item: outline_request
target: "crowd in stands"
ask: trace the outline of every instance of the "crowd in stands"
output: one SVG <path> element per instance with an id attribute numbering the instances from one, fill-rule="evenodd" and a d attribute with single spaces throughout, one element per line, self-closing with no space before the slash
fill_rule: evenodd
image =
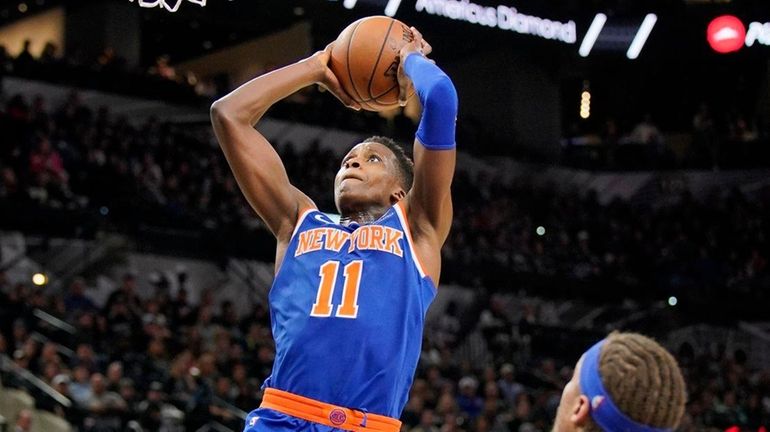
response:
<path id="1" fill-rule="evenodd" d="M 453 187 L 455 206 L 454 226 L 444 249 L 444 281 L 469 286 L 517 286 L 547 295 L 562 295 L 580 289 L 586 296 L 601 293 L 601 297 L 666 298 L 671 294 L 697 302 L 722 298 L 730 317 L 732 305 L 760 305 L 768 299 L 765 287 L 770 281 L 768 238 L 768 190 L 759 190 L 748 196 L 736 190 L 716 191 L 703 201 L 684 193 L 676 202 L 658 206 L 616 200 L 604 206 L 593 193 L 563 193 L 552 187 L 534 187 L 523 178 L 508 183 L 493 173 L 458 171 Z M 112 117 L 106 108 L 93 112 L 81 104 L 75 92 L 61 107 L 48 107 L 42 97 L 29 102 L 19 95 L 8 98 L 0 122 L 7 143 L 0 150 L 0 205 L 14 208 L 0 215 L 4 225 L 55 231 L 57 226 L 75 225 L 68 232 L 82 233 L 99 229 L 115 229 L 134 234 L 147 225 L 209 234 L 211 251 L 226 255 L 243 255 L 271 261 L 273 254 L 271 237 L 243 198 L 208 127 L 182 127 L 150 120 L 138 127 Z M 313 145 L 301 153 L 287 145 L 281 155 L 292 183 L 313 198 L 321 210 L 335 212 L 331 186 L 340 161 L 332 152 Z M 48 211 L 59 213 L 41 223 Z M 229 241 L 247 238 L 255 241 Z"/>
<path id="2" fill-rule="evenodd" d="M 714 110 L 706 103 L 701 103 L 693 113 L 691 125 L 672 131 L 664 132 L 651 114 L 645 114 L 636 121 L 607 118 L 598 124 L 592 122 L 587 125 L 572 124 L 562 140 L 561 163 L 590 169 L 723 169 L 764 167 L 770 165 L 770 153 L 766 145 L 770 137 L 769 124 L 761 119 L 761 114 L 752 115 L 741 113 L 738 108 Z"/>
<path id="3" fill-rule="evenodd" d="M 275 353 L 269 325 L 269 315 L 264 306 L 256 304 L 244 316 L 237 315 L 231 301 L 215 302 L 213 291 L 205 290 L 195 305 L 188 298 L 189 285 L 181 284 L 173 294 L 165 284 L 157 283 L 151 296 L 138 297 L 136 275 L 127 272 L 116 290 L 100 305 L 92 299 L 85 280 L 76 278 L 61 292 L 11 282 L 0 272 L 0 356 L 29 371 L 74 402 L 72 407 L 65 407 L 15 375 L 6 373 L 1 375 L 3 386 L 27 388 L 36 397 L 37 407 L 59 414 L 82 431 L 162 431 L 195 430 L 213 421 L 237 431 L 243 425 L 237 410 L 250 411 L 260 404 L 260 384 L 269 375 Z M 402 419 L 405 432 L 445 431 L 484 432 L 548 432 L 563 388 L 570 377 L 578 354 L 588 346 L 581 341 L 576 355 L 552 357 L 530 348 L 537 344 L 537 335 L 526 330 L 533 325 L 551 326 L 572 339 L 571 331 L 548 318 L 549 301 L 542 301 L 539 307 L 525 311 L 500 308 L 498 299 L 493 297 L 471 327 L 480 331 L 488 342 L 484 363 L 474 363 L 460 351 L 461 325 L 451 307 L 428 328 L 415 380 Z M 748 367 L 744 351 L 729 352 L 717 346 L 697 352 L 685 343 L 676 352 L 689 386 L 687 412 L 679 432 L 722 431 L 737 425 L 741 431 L 759 432 L 770 425 L 770 369 L 760 370 Z M 36 308 L 66 320 L 76 328 L 73 334 L 63 334 L 33 316 Z M 499 345 L 503 339 L 514 348 L 515 356 Z"/>
<path id="4" fill-rule="evenodd" d="M 716 110 L 705 101 L 693 110 L 691 125 L 681 125 L 674 130 L 663 131 L 653 115 L 647 112 L 638 118 L 620 118 L 608 117 L 599 122 L 571 122 L 563 134 L 560 163 L 581 168 L 630 170 L 647 169 L 718 169 L 767 167 L 770 163 L 770 132 L 767 121 L 763 121 L 760 113 L 752 113 L 737 106 Z M 59 48 L 52 43 L 47 43 L 39 56 L 32 56 L 28 42 L 18 56 L 12 57 L 0 44 L 0 75 L 9 74 L 87 88 L 202 106 L 227 93 L 233 87 L 226 75 L 199 77 L 194 72 L 175 69 L 168 55 L 161 55 L 150 65 L 132 66 L 111 47 L 107 47 L 95 58 L 89 58 L 77 47 L 63 57 L 59 53 Z M 272 116 L 306 123 L 372 133 L 380 133 L 408 140 L 412 127 L 410 120 L 400 112 L 386 119 L 372 112 L 352 112 L 342 108 L 334 98 L 321 96 L 314 92 L 303 91 L 271 110 Z M 468 113 L 458 121 L 458 139 L 462 142 L 473 141 L 477 144 L 471 149 L 486 152 L 514 151 L 517 157 L 537 160 L 543 155 L 512 149 L 507 145 L 494 142 Z M 265 72 L 276 65 L 269 65 Z"/>
<path id="5" fill-rule="evenodd" d="M 75 47 L 65 56 L 61 55 L 60 48 L 51 42 L 46 43 L 40 54 L 36 56 L 31 52 L 31 40 L 26 40 L 22 49 L 15 57 L 10 54 L 5 46 L 0 45 L 0 75 L 10 75 L 79 87 L 173 102 L 191 104 L 204 104 L 226 89 L 228 84 L 219 77 L 199 77 L 188 71 L 177 71 L 170 63 L 170 58 L 165 55 L 159 57 L 150 65 L 132 65 L 113 48 L 108 46 L 96 56 L 90 56 L 81 48 Z"/>
<path id="6" fill-rule="evenodd" d="M 716 191 L 704 201 L 685 194 L 674 203 L 652 206 L 620 201 L 602 205 L 594 194 L 562 193 L 556 187 L 535 187 L 525 179 L 508 182 L 492 173 L 460 172 L 453 183 L 455 214 L 452 233 L 444 249 L 442 283 L 456 283 L 494 294 L 520 290 L 550 298 L 581 297 L 604 303 L 617 298 L 660 299 L 674 294 L 695 313 L 732 320 L 739 316 L 761 316 L 769 300 L 766 287 L 770 284 L 767 192 Z M 70 408 L 41 396 L 42 407 L 64 416 L 83 431 L 194 430 L 212 420 L 238 431 L 241 426 L 235 407 L 248 412 L 259 404 L 261 381 L 269 374 L 274 354 L 267 309 L 259 304 L 241 318 L 230 303 L 217 304 L 209 291 L 194 305 L 183 288 L 172 294 L 160 284 L 152 296 L 141 298 L 136 294 L 136 277 L 128 273 L 104 304 L 96 304 L 88 294 L 87 281 L 75 279 L 60 293 L 9 282 L 0 272 L 0 351 L 75 402 Z M 0 124 L 5 143 L 0 147 L 0 227 L 50 234 L 79 235 L 100 230 L 116 230 L 135 235 L 147 226 L 211 234 L 205 248 L 221 254 L 244 254 L 265 261 L 272 261 L 274 244 L 243 198 L 208 127 L 186 128 L 150 120 L 140 126 L 112 116 L 108 109 L 89 110 L 74 92 L 62 106 L 50 106 L 44 97 L 3 96 Z M 403 419 L 406 431 L 533 431 L 548 431 L 560 393 L 577 358 L 566 356 L 513 355 L 534 344 L 532 325 L 557 325 L 547 307 L 528 311 L 516 320 L 490 295 L 470 324 L 450 308 L 426 341 L 420 366 Z M 720 351 L 697 353 L 684 347 L 677 353 L 691 389 L 683 432 L 723 430 L 734 424 L 752 432 L 770 423 L 770 372 L 747 368 L 744 354 Z M 316 144 L 301 152 L 288 146 L 281 154 L 292 182 L 314 199 L 322 210 L 334 211 L 330 186 L 340 160 Z M 275 107 L 276 116 L 309 123 L 339 124 L 376 134 L 414 130 L 401 126 L 402 116 L 388 123 L 376 116 L 347 117 L 343 110 L 327 109 L 334 99 L 305 93 Z M 484 336 L 488 362 L 476 365 L 456 354 L 469 329 L 478 328 Z M 75 336 L 49 331 L 32 315 L 38 307 L 74 325 Z M 37 66 L 60 59 L 49 48 L 42 58 L 0 59 L 3 70 Z M 164 80 L 177 76 L 165 59 L 159 59 L 152 72 Z M 106 52 L 95 64 L 121 69 L 113 53 Z M 3 386 L 25 385 L 4 374 Z M 35 336 L 49 333 L 49 342 Z"/>

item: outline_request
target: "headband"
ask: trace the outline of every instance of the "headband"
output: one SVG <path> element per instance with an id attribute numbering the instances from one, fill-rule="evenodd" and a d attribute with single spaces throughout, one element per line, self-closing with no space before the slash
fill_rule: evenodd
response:
<path id="1" fill-rule="evenodd" d="M 599 370 L 601 349 L 606 339 L 598 342 L 585 353 L 580 373 L 580 384 L 581 392 L 589 398 L 590 413 L 595 423 L 605 432 L 672 432 L 672 429 L 657 428 L 637 423 L 625 415 L 613 402 L 610 396 L 604 388 Z"/>

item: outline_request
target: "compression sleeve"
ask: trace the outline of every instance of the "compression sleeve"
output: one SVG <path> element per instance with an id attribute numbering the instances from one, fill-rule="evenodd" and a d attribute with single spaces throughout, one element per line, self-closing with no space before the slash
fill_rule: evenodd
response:
<path id="1" fill-rule="evenodd" d="M 441 69 L 419 53 L 412 53 L 406 57 L 404 64 L 404 72 L 412 81 L 423 108 L 421 119 L 416 134 L 418 141 L 426 148 L 432 150 L 446 150 L 455 148 L 456 144 L 455 137 L 456 121 L 458 109 L 458 97 L 454 86 L 451 80 Z"/>

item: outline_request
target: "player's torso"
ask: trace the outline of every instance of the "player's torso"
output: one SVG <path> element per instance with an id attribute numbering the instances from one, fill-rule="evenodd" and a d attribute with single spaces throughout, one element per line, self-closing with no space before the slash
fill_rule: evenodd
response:
<path id="1" fill-rule="evenodd" d="M 435 287 L 422 271 L 411 247 L 406 220 L 400 206 L 393 206 L 378 221 L 367 225 L 347 227 L 336 224 L 320 212 L 312 211 L 303 215 L 289 244 L 270 293 L 270 304 L 273 333 L 276 343 L 276 357 L 272 374 L 266 385 L 330 403 L 398 418 L 406 401 L 420 351 L 425 312 L 435 295 Z"/>

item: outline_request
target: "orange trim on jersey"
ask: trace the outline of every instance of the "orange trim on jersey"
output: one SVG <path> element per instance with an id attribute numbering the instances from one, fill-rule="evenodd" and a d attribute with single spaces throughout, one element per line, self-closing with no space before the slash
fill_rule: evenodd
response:
<path id="1" fill-rule="evenodd" d="M 301 211 L 300 211 L 291 236 L 289 240 L 289 245 L 293 239 L 296 235 L 301 225 L 308 214 L 317 209 L 312 207 L 308 207 Z M 286 259 L 285 252 L 284 255 L 281 259 L 280 264 L 276 262 L 275 270 L 274 271 L 274 275 L 277 276 L 283 264 Z M 287 252 L 288 250 L 288 244 L 287 246 Z"/>
<path id="2" fill-rule="evenodd" d="M 317 210 L 317 209 L 312 207 L 308 207 L 303 210 L 300 211 L 291 237 L 292 238 L 294 237 L 299 229 L 300 226 L 303 222 L 306 216 L 311 212 Z"/>
<path id="3" fill-rule="evenodd" d="M 401 425 L 400 420 L 381 415 L 373 414 L 337 406 L 298 395 L 292 393 L 271 388 L 266 388 L 260 407 L 270 409 L 301 419 L 335 428 L 355 432 L 364 431 L 381 432 L 399 432 Z"/>
<path id="4" fill-rule="evenodd" d="M 407 242 L 409 243 L 409 247 L 413 258 L 421 277 L 429 276 L 425 270 L 425 268 L 422 264 L 422 260 L 418 257 L 414 246 L 415 244 L 411 235 L 411 230 L 407 216 L 407 213 L 402 200 L 401 200 L 396 203 L 397 208 L 396 211 L 400 218 L 405 232 L 407 237 Z"/>

